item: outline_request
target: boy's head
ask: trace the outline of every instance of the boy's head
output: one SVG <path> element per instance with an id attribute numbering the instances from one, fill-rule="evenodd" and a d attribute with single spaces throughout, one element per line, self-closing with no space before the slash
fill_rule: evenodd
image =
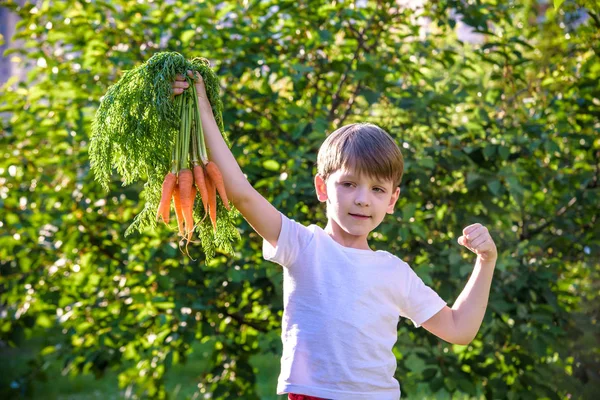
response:
<path id="1" fill-rule="evenodd" d="M 325 141 L 318 152 L 318 172 L 315 178 L 315 187 L 319 201 L 327 203 L 328 228 L 335 239 L 336 232 L 341 235 L 349 234 L 353 237 L 362 240 L 383 221 L 386 214 L 392 214 L 400 192 L 399 186 L 403 171 L 403 158 L 399 148 L 391 137 L 382 129 L 372 124 L 362 123 L 348 125 L 336 130 Z"/>
<path id="2" fill-rule="evenodd" d="M 338 170 L 343 169 L 351 170 L 360 175 L 364 174 L 370 177 L 393 182 L 394 187 L 399 187 L 403 173 L 404 163 L 402 154 L 398 146 L 388 133 L 376 125 L 368 123 L 356 123 L 341 127 L 328 136 L 318 152 L 317 166 L 319 175 L 325 180 L 332 174 Z"/>

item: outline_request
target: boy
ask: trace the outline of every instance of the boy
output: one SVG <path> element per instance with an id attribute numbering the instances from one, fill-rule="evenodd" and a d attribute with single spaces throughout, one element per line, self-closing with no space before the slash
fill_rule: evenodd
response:
<path id="1" fill-rule="evenodd" d="M 396 361 L 392 348 L 397 339 L 397 324 L 400 317 L 410 318 L 416 326 L 421 326 L 442 339 L 452 343 L 466 345 L 475 337 L 484 316 L 497 255 L 496 247 L 486 228 L 477 223 L 466 227 L 457 242 L 477 254 L 474 271 L 452 309 L 431 289 L 424 284 L 406 263 L 388 252 L 370 250 L 367 240 L 368 234 L 381 223 L 386 214 L 392 214 L 400 192 L 399 186 L 403 171 L 403 159 L 399 148 L 388 134 L 377 126 L 369 124 L 352 124 L 338 129 L 325 140 L 318 154 L 318 173 L 314 179 L 318 200 L 326 203 L 328 223 L 324 229 L 314 225 L 306 227 L 284 216 L 256 191 L 246 179 L 222 138 L 215 122 L 201 77 L 196 86 L 203 129 L 211 158 L 228 178 L 225 183 L 229 198 L 263 240 L 263 257 L 284 266 L 284 311 L 282 323 L 283 354 L 277 390 L 278 394 L 288 393 L 289 399 L 400 399 L 400 387 L 394 376 Z M 173 85 L 174 94 L 180 94 L 189 86 L 180 76 Z"/>

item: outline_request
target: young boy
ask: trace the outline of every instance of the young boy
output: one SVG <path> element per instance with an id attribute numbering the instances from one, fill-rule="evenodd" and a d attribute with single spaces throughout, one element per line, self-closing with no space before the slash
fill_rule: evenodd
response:
<path id="1" fill-rule="evenodd" d="M 325 140 L 318 153 L 318 172 L 314 181 L 318 199 L 326 204 L 328 222 L 324 229 L 314 225 L 307 227 L 289 219 L 277 210 L 250 185 L 221 136 L 213 117 L 202 80 L 196 84 L 203 128 L 211 158 L 228 178 L 225 183 L 229 198 L 263 240 L 263 258 L 282 265 L 284 276 L 284 311 L 282 325 L 283 354 L 277 390 L 278 394 L 288 393 L 289 399 L 400 399 L 400 386 L 394 375 L 397 362 L 392 350 L 397 338 L 397 326 L 400 317 L 410 318 L 416 326 L 421 326 L 442 339 L 451 343 L 466 345 L 476 336 L 484 316 L 497 255 L 496 247 L 487 229 L 479 224 L 467 226 L 457 242 L 478 255 L 472 275 L 452 308 L 419 278 L 406 263 L 388 252 L 371 250 L 367 241 L 368 236 L 393 209 L 400 194 L 399 186 L 403 171 L 403 159 L 399 148 L 388 134 L 377 126 L 369 124 L 352 124 L 338 129 Z M 174 94 L 180 94 L 189 86 L 182 77 L 173 84 Z"/>

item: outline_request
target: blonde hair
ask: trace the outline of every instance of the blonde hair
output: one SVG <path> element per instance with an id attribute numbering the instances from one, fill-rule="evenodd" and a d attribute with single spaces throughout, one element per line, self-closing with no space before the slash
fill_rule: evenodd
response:
<path id="1" fill-rule="evenodd" d="M 349 169 L 359 174 L 364 174 L 374 178 L 393 181 L 395 187 L 399 186 L 403 175 L 404 161 L 399 147 L 386 131 L 371 123 L 356 123 L 341 127 L 329 135 L 319 149 L 317 160 L 318 173 L 326 180 L 331 174 L 342 168 Z"/>

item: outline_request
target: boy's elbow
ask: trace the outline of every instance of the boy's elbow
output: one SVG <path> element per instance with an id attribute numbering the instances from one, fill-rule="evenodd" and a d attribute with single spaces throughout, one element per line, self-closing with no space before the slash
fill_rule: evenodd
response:
<path id="1" fill-rule="evenodd" d="M 472 324 L 466 323 L 468 324 L 462 323 L 456 310 L 452 310 L 452 324 L 453 326 L 452 331 L 454 334 L 450 342 L 457 345 L 466 346 L 470 344 L 475 338 L 477 334 L 479 329 L 480 324 L 475 328 Z"/>
<path id="2" fill-rule="evenodd" d="M 470 344 L 474 338 L 475 337 L 471 337 L 469 338 L 458 338 L 452 342 L 452 344 L 464 346 L 466 346 Z"/>
<path id="3" fill-rule="evenodd" d="M 468 345 L 475 339 L 477 332 L 475 334 L 471 334 L 459 335 L 453 339 L 450 343 L 463 346 L 467 346 Z"/>

